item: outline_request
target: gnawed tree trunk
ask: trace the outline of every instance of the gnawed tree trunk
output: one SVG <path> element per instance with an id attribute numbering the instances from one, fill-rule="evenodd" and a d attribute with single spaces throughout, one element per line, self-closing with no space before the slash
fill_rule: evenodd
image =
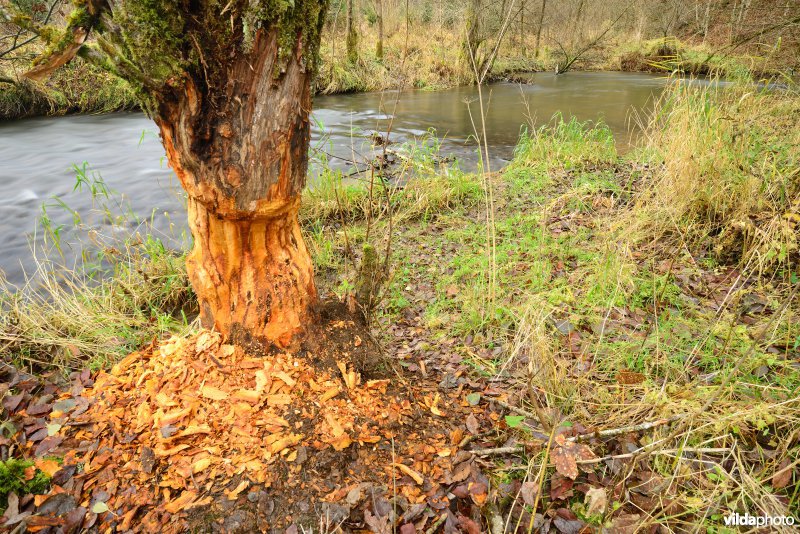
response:
<path id="1" fill-rule="evenodd" d="M 310 256 L 302 238 L 298 220 L 301 193 L 306 181 L 310 127 L 308 115 L 311 108 L 310 72 L 295 61 L 289 61 L 280 77 L 273 77 L 278 57 L 277 35 L 260 31 L 256 35 L 251 52 L 228 65 L 223 95 L 214 95 L 215 113 L 208 113 L 212 103 L 190 79 L 177 97 L 160 103 L 156 118 L 170 163 L 188 194 L 189 222 L 195 244 L 187 260 L 187 271 L 198 298 L 203 325 L 234 336 L 269 341 L 285 346 L 310 320 L 311 309 L 316 297 Z"/>
<path id="2" fill-rule="evenodd" d="M 64 32 L 45 32 L 52 51 L 35 75 L 56 68 L 77 55 L 130 81 L 158 125 L 170 164 L 188 194 L 189 225 L 195 241 L 186 268 L 198 298 L 202 322 L 233 340 L 287 345 L 311 323 L 316 296 L 311 260 L 298 224 L 298 212 L 308 164 L 311 101 L 310 82 L 315 68 L 327 0 L 298 0 L 275 2 L 268 0 L 199 0 L 190 3 L 131 0 L 77 0 Z M 97 33 L 97 46 L 84 37 L 90 32 Z"/>

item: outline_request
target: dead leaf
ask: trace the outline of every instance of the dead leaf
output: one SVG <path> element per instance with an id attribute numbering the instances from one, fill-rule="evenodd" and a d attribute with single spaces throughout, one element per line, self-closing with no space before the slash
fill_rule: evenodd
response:
<path id="1" fill-rule="evenodd" d="M 466 419 L 466 426 L 468 431 L 473 435 L 477 435 L 479 431 L 479 424 L 477 419 L 474 414 L 469 414 Z"/>
<path id="2" fill-rule="evenodd" d="M 539 488 L 537 483 L 533 481 L 526 481 L 521 485 L 520 490 L 520 494 L 522 498 L 526 505 L 533 507 L 536 505 Z"/>
<path id="3" fill-rule="evenodd" d="M 551 452 L 551 457 L 555 466 L 557 471 L 563 475 L 573 480 L 577 479 L 578 473 L 577 460 L 587 461 L 596 457 L 593 453 L 586 445 L 580 443 L 567 441 L 563 434 L 559 434 L 555 439 L 557 445 Z"/>
<path id="4" fill-rule="evenodd" d="M 226 497 L 230 500 L 235 500 L 239 494 L 249 487 L 249 481 L 245 479 L 241 481 L 235 489 L 231 491 L 224 491 Z"/>
<path id="5" fill-rule="evenodd" d="M 774 489 L 784 489 L 790 482 L 794 473 L 794 470 L 790 468 L 791 460 L 790 458 L 785 458 L 778 466 L 771 482 Z"/>
<path id="6" fill-rule="evenodd" d="M 586 514 L 590 516 L 597 515 L 603 515 L 605 512 L 607 504 L 607 495 L 605 489 L 598 487 L 592 487 L 585 493 Z"/>
<path id="7" fill-rule="evenodd" d="M 46 474 L 47 476 L 52 477 L 56 472 L 60 470 L 60 465 L 57 460 L 51 459 L 37 459 L 35 462 L 35 467 Z"/>

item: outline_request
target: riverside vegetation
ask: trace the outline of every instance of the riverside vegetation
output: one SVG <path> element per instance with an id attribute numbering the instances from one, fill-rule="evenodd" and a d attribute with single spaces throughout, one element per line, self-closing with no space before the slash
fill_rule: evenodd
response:
<path id="1" fill-rule="evenodd" d="M 475 82 L 470 52 L 487 72 L 486 80 L 525 80 L 524 74 L 537 71 L 596 70 L 661 71 L 774 78 L 798 68 L 797 6 L 770 0 L 752 5 L 708 0 L 697 4 L 678 0 L 636 3 L 577 0 L 555 3 L 520 0 L 489 3 L 479 0 L 445 2 L 377 0 L 337 0 L 332 2 L 323 32 L 319 71 L 314 83 L 316 93 L 327 94 L 403 88 L 438 89 Z M 19 80 L 27 60 L 42 52 L 43 46 L 31 33 L 31 44 L 15 46 L 0 57 L 0 118 L 81 112 L 93 113 L 136 108 L 135 94 L 127 84 L 77 57 L 43 84 Z M 34 20 L 63 18 L 66 0 L 51 0 L 48 11 L 37 1 L 15 0 L 20 6 L 28 6 Z M 22 43 L 22 36 L 12 24 L 3 39 Z M 0 32 L 7 26 L 0 20 Z"/>
<path id="2" fill-rule="evenodd" d="M 306 191 L 301 218 L 321 286 L 347 300 L 358 285 L 365 257 L 371 249 L 391 266 L 375 290 L 371 327 L 392 359 L 419 381 L 437 380 L 452 402 L 490 411 L 486 421 L 470 415 L 463 430 L 489 486 L 472 497 L 492 532 L 551 527 L 573 533 L 587 525 L 630 533 L 659 524 L 671 530 L 726 532 L 723 519 L 731 513 L 797 517 L 800 512 L 800 403 L 800 328 L 798 324 L 798 225 L 800 221 L 800 97 L 795 88 L 775 91 L 744 83 L 697 85 L 676 79 L 659 103 L 639 149 L 619 156 L 611 132 L 602 124 L 581 123 L 556 116 L 547 127 L 523 129 L 513 161 L 502 171 L 467 173 L 440 157 L 434 137 L 398 149 L 400 180 L 382 181 L 379 167 L 360 179 L 346 179 L 340 171 L 324 170 L 319 185 Z M 43 263 L 36 285 L 3 291 L 2 352 L 18 367 L 37 373 L 103 368 L 156 337 L 194 332 L 196 310 L 180 256 L 152 237 L 136 237 L 105 248 L 89 271 L 64 274 Z M 0 468 L 18 475 L 1 479 L 4 494 L 23 484 L 10 460 Z M 478 528 L 482 517 L 457 516 L 462 529 Z"/>

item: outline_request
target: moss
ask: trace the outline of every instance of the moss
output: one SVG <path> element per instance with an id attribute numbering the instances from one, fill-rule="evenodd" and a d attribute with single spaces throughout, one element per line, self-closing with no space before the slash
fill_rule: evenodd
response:
<path id="1" fill-rule="evenodd" d="M 276 75 L 280 73 L 290 58 L 299 37 L 304 47 L 303 57 L 309 69 L 316 70 L 319 58 L 318 52 L 324 14 L 327 10 L 328 0 L 265 0 L 250 8 L 243 17 L 245 47 L 249 47 L 256 32 L 259 28 L 273 29 L 277 28 L 278 34 L 279 58 Z"/>
<path id="2" fill-rule="evenodd" d="M 134 2 L 121 2 L 113 12 L 114 19 L 122 29 L 121 38 L 124 48 L 122 60 L 132 63 L 148 79 L 156 85 L 166 84 L 172 78 L 181 76 L 187 65 L 184 54 L 186 27 L 179 3 L 173 0 L 139 0 Z"/>
<path id="3" fill-rule="evenodd" d="M 44 494 L 49 489 L 50 481 L 50 477 L 43 472 L 34 467 L 33 462 L 26 460 L 22 460 L 11 458 L 5 462 L 0 462 L 0 509 L 4 510 L 8 505 L 8 495 L 13 492 L 19 496 L 30 494 Z"/>

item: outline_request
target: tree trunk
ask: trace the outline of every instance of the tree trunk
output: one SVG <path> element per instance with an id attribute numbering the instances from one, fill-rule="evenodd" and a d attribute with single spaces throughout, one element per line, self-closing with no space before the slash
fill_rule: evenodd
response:
<path id="1" fill-rule="evenodd" d="M 346 31 L 347 35 L 346 39 L 347 53 L 347 58 L 349 63 L 354 64 L 358 62 L 358 34 L 355 25 L 355 15 L 354 0 L 348 0 L 347 23 L 347 27 Z"/>
<path id="2" fill-rule="evenodd" d="M 540 52 L 540 43 L 543 24 L 547 2 L 547 0 L 542 0 L 541 10 L 540 11 L 536 37 L 535 46 L 534 56 L 538 59 Z"/>
<path id="3" fill-rule="evenodd" d="M 525 40 L 525 17 L 526 1 L 522 0 L 521 4 L 520 15 L 519 38 L 521 45 L 521 49 L 523 58 L 527 57 L 528 52 L 527 49 L 527 44 Z"/>
<path id="4" fill-rule="evenodd" d="M 377 20 L 376 20 L 378 28 L 378 40 L 376 48 L 376 56 L 378 60 L 383 60 L 383 41 L 384 37 L 383 14 L 383 4 L 382 0 L 377 0 Z"/>
<path id="5" fill-rule="evenodd" d="M 462 59 L 468 72 L 471 72 L 480 65 L 480 61 L 478 57 L 478 51 L 483 39 L 481 35 L 481 0 L 469 0 L 465 19 L 466 19 L 465 35 L 462 44 Z"/>
<path id="6" fill-rule="evenodd" d="M 306 178 L 310 134 L 309 113 L 311 107 L 310 72 L 296 56 L 285 64 L 281 76 L 275 76 L 279 54 L 277 32 L 257 31 L 251 52 L 232 61 L 224 75 L 223 94 L 204 94 L 192 78 L 186 80 L 184 89 L 160 103 L 156 118 L 170 163 L 188 194 L 189 225 L 195 242 L 187 261 L 187 270 L 199 302 L 202 324 L 231 337 L 234 342 L 271 342 L 285 348 L 311 319 L 316 296 L 311 260 L 300 231 L 297 215 Z"/>

